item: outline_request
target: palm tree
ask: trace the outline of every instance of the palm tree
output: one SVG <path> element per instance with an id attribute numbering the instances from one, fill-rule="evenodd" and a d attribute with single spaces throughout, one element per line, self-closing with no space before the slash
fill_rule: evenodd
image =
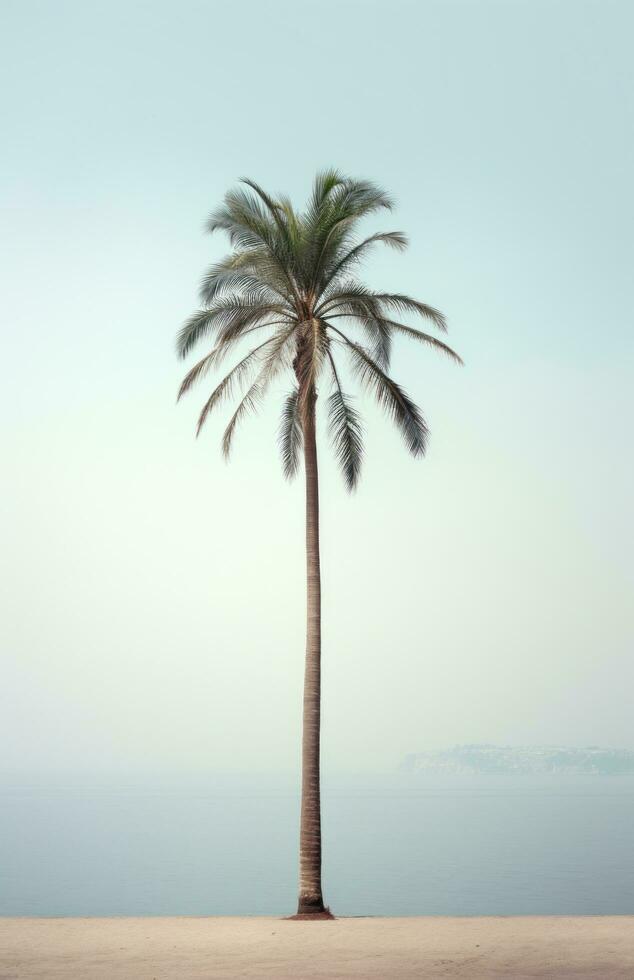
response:
<path id="1" fill-rule="evenodd" d="M 306 501 L 307 630 L 303 708 L 300 868 L 298 916 L 323 916 L 329 914 L 323 903 L 321 879 L 320 747 L 321 600 L 316 402 L 324 384 L 331 385 L 326 403 L 331 441 L 348 489 L 353 491 L 359 479 L 363 453 L 362 420 L 343 386 L 339 355 L 346 354 L 353 375 L 376 399 L 400 431 L 409 452 L 417 458 L 425 453 L 428 430 L 420 409 L 388 373 L 393 336 L 400 335 L 438 349 L 460 363 L 458 355 L 438 338 L 399 321 L 403 313 L 422 317 L 440 331 L 447 331 L 444 316 L 433 307 L 402 294 L 371 291 L 354 276 L 361 260 L 379 243 L 400 250 L 406 247 L 406 236 L 397 230 L 361 237 L 358 232 L 359 221 L 374 212 L 392 209 L 392 201 L 382 189 L 367 181 L 350 179 L 331 169 L 317 175 L 308 205 L 302 213 L 295 210 L 286 196 L 271 196 L 251 179 L 230 192 L 207 222 L 208 232 L 224 231 L 233 251 L 205 273 L 200 292 L 202 307 L 187 320 L 178 335 L 177 351 L 184 359 L 200 341 L 213 336 L 213 348 L 191 368 L 180 386 L 179 399 L 248 336 L 254 343 L 212 391 L 199 415 L 197 435 L 214 409 L 241 387 L 241 397 L 224 433 L 222 448 L 228 458 L 238 423 L 257 407 L 274 380 L 287 371 L 294 380 L 282 408 L 279 438 L 284 474 L 291 479 L 297 472 L 303 452 Z"/>

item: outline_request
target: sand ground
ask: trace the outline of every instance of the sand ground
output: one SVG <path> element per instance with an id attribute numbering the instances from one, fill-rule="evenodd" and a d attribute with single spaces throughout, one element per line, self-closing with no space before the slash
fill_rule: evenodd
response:
<path id="1" fill-rule="evenodd" d="M 390 980 L 432 978 L 506 978 L 597 978 L 634 978 L 634 916 L 600 917 L 374 918 L 344 918 L 333 921 L 297 922 L 268 917 L 157 918 L 0 918 L 0 979 L 5 980 L 187 980 L 226 980 L 230 978 L 274 978 L 278 980 L 323 980 L 354 978 Z"/>

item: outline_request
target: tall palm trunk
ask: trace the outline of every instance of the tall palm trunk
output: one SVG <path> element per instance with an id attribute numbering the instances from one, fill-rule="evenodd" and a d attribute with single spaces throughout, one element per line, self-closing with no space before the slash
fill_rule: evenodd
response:
<path id="1" fill-rule="evenodd" d="M 324 911 L 321 882 L 320 746 L 321 668 L 321 600 L 318 475 L 315 416 L 315 395 L 308 396 L 303 422 L 303 436 L 306 486 L 306 549 L 307 571 L 307 635 L 303 705 L 301 822 L 300 827 L 300 876 L 298 914 L 318 914 Z"/>

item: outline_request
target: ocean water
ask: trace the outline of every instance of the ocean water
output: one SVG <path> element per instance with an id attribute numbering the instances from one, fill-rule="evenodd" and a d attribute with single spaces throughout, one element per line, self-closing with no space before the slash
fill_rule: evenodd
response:
<path id="1" fill-rule="evenodd" d="M 399 772 L 394 775 L 325 777 L 323 795 L 324 895 L 334 912 L 341 915 L 634 914 L 634 776 L 445 776 Z M 51 778 L 5 778 L 1 780 L 0 837 L 0 915 L 128 915 L 287 914 L 295 911 L 299 806 L 296 780 L 277 776 L 93 776 Z"/>

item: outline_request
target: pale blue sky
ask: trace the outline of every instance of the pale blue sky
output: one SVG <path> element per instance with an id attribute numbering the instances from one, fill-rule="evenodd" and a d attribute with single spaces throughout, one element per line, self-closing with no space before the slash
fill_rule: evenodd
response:
<path id="1" fill-rule="evenodd" d="M 617 2 L 345 2 L 341 3 L 3 2 L 1 7 L 3 384 L 1 416 L 8 548 L 2 626 L 6 766 L 206 766 L 225 769 L 292 768 L 297 764 L 303 645 L 302 489 L 282 480 L 274 437 L 279 399 L 240 433 L 230 467 L 218 455 L 219 423 L 194 443 L 193 422 L 204 390 L 176 409 L 173 400 L 182 369 L 173 352 L 174 334 L 195 303 L 200 273 L 225 247 L 201 233 L 203 218 L 242 174 L 303 201 L 315 170 L 328 164 L 381 182 L 397 197 L 398 209 L 380 226 L 404 229 L 412 241 L 407 255 L 379 254 L 366 269 L 370 283 L 411 293 L 444 309 L 464 370 L 419 348 L 398 347 L 393 372 L 423 406 L 433 433 L 427 460 L 409 461 L 396 435 L 368 403 L 368 458 L 361 489 L 350 500 L 323 445 L 323 528 L 325 588 L 324 755 L 329 767 L 393 767 L 406 752 L 464 741 L 632 745 L 632 568 L 632 7 Z"/>

